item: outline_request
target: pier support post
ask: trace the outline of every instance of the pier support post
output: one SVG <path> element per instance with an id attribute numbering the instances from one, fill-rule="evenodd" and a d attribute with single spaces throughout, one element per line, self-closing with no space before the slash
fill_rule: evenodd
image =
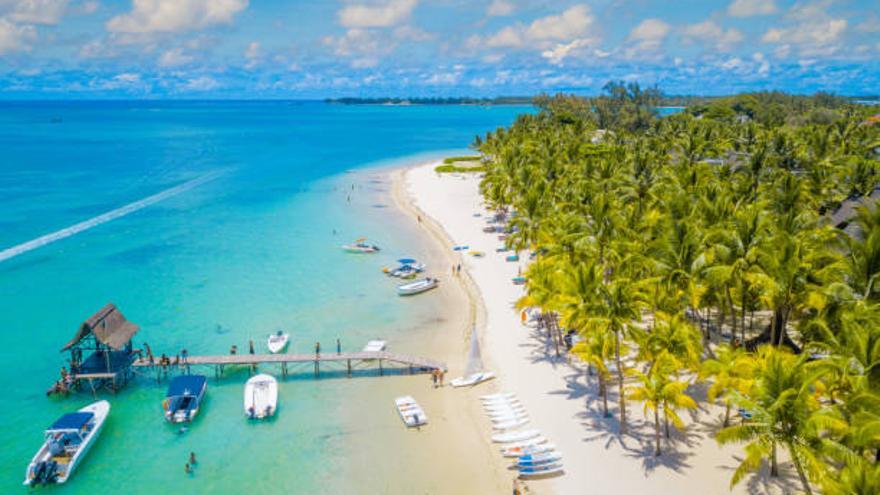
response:
<path id="1" fill-rule="evenodd" d="M 282 362 L 282 377 L 286 379 L 287 377 L 287 364 L 286 362 Z"/>
<path id="2" fill-rule="evenodd" d="M 314 363 L 314 369 L 315 377 L 318 378 L 319 376 L 319 361 L 316 359 Z"/>
<path id="3" fill-rule="evenodd" d="M 384 374 L 382 364 L 382 360 L 380 359 L 378 360 L 379 366 L 379 373 L 381 377 Z"/>
<path id="4" fill-rule="evenodd" d="M 350 377 L 352 376 L 351 359 L 347 359 L 347 367 L 348 377 Z"/>

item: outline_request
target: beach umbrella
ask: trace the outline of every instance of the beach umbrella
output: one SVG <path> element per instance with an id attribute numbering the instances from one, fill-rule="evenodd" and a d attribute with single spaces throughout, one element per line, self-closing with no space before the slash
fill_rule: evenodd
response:
<path id="1" fill-rule="evenodd" d="M 403 264 L 413 264 L 417 262 L 417 260 L 410 258 L 400 258 L 402 259 L 398 259 L 397 262 Z"/>

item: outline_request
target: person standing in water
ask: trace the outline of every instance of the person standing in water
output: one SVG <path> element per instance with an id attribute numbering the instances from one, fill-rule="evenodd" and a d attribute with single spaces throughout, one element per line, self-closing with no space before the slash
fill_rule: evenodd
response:
<path id="1" fill-rule="evenodd" d="M 193 466 L 197 465 L 197 462 L 195 453 L 191 451 L 190 453 L 189 460 L 190 465 Z"/>
<path id="2" fill-rule="evenodd" d="M 341 342 L 339 338 L 337 338 L 336 341 L 337 355 L 341 354 Z"/>
<path id="3" fill-rule="evenodd" d="M 316 342 L 315 349 L 316 357 L 319 357 L 321 348 L 320 342 Z"/>

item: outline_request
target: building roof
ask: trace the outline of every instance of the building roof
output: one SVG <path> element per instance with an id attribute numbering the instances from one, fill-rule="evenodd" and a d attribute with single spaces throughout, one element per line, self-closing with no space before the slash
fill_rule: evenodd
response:
<path id="1" fill-rule="evenodd" d="M 205 376 L 201 375 L 181 375 L 173 378 L 169 385 L 166 397 L 174 397 L 187 395 L 192 396 L 200 396 L 206 385 L 207 380 Z"/>
<path id="2" fill-rule="evenodd" d="M 139 330 L 139 326 L 129 322 L 113 303 L 109 303 L 82 324 L 74 337 L 63 347 L 62 351 L 71 348 L 91 333 L 101 343 L 115 350 L 121 350 L 131 339 L 135 333 Z"/>
<path id="3" fill-rule="evenodd" d="M 85 426 L 95 415 L 91 412 L 74 412 L 65 414 L 54 422 L 49 429 L 52 430 L 78 430 Z"/>
<path id="4" fill-rule="evenodd" d="M 842 229 L 849 234 L 855 236 L 859 236 L 860 234 L 856 225 L 849 222 L 856 216 L 856 209 L 861 206 L 865 206 L 871 209 L 880 197 L 880 186 L 877 186 L 869 195 L 858 197 L 851 197 L 844 200 L 836 210 L 829 216 L 830 224 L 838 228 Z"/>

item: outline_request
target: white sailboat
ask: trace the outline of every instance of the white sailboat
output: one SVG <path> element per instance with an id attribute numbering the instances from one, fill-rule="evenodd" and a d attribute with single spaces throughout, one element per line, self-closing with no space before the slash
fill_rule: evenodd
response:
<path id="1" fill-rule="evenodd" d="M 244 393 L 244 410 L 247 417 L 251 419 L 262 419 L 270 417 L 274 414 L 277 408 L 277 382 L 275 378 L 266 374 L 258 374 L 251 378 L 246 383 Z"/>
<path id="2" fill-rule="evenodd" d="M 56 483 L 65 483 L 86 454 L 100 433 L 111 406 L 107 400 L 101 400 L 80 409 L 76 412 L 66 414 L 54 422 L 45 432 L 45 441 L 28 466 L 24 485 L 33 485 Z"/>
<path id="3" fill-rule="evenodd" d="M 491 379 L 495 377 L 494 372 L 483 370 L 483 364 L 480 349 L 479 338 L 476 325 L 472 329 L 471 342 L 471 346 L 465 371 L 465 376 L 454 379 L 450 382 L 453 387 L 459 387 L 472 386 Z"/>

